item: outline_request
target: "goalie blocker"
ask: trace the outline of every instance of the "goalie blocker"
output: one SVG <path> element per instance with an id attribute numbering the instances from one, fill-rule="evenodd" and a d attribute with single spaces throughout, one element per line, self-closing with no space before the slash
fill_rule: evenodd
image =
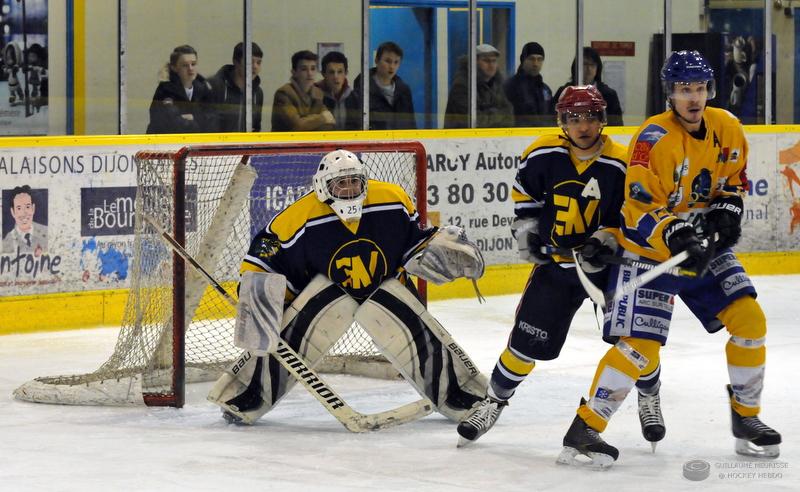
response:
<path id="1" fill-rule="evenodd" d="M 418 392 L 432 401 L 439 412 L 456 422 L 484 394 L 487 381 L 466 354 L 409 290 L 395 279 L 388 280 L 360 306 L 354 299 L 322 275 L 317 275 L 284 312 L 280 337 L 313 368 L 356 319 L 373 339 L 382 353 Z M 272 355 L 257 357 L 247 350 L 231 365 L 210 391 L 208 399 L 221 407 L 235 421 L 252 424 L 271 409 L 297 382 Z M 266 340 L 262 332 L 252 340 Z"/>

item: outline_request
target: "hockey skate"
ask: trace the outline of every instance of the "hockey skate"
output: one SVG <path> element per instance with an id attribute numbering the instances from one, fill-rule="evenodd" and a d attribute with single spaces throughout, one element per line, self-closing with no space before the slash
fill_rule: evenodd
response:
<path id="1" fill-rule="evenodd" d="M 597 431 L 587 425 L 580 416 L 576 415 L 570 427 L 563 440 L 564 447 L 556 462 L 559 464 L 588 467 L 598 470 L 604 470 L 610 468 L 619 455 L 618 450 L 605 442 Z M 578 454 L 585 456 L 591 461 L 577 459 Z M 585 404 L 585 400 L 581 399 L 581 404 Z"/>
<path id="2" fill-rule="evenodd" d="M 487 395 L 484 399 L 474 404 L 472 408 L 458 425 L 457 430 L 459 437 L 457 447 L 462 447 L 470 444 L 475 441 L 489 430 L 495 424 L 503 410 L 508 405 L 508 401 L 498 400 Z"/>
<path id="3" fill-rule="evenodd" d="M 638 391 L 638 412 L 643 436 L 651 445 L 654 454 L 658 441 L 662 440 L 665 435 L 665 426 L 660 406 L 660 399 L 658 387 L 653 394 L 646 395 Z"/>
<path id="4" fill-rule="evenodd" d="M 735 448 L 736 453 L 741 455 L 754 457 L 769 458 L 777 458 L 779 455 L 779 444 L 782 442 L 781 435 L 776 431 L 762 422 L 757 416 L 747 417 L 742 417 L 731 407 L 732 429 L 732 433 L 736 439 Z M 729 398 L 733 398 L 733 392 L 731 386 L 727 384 L 727 389 Z"/>

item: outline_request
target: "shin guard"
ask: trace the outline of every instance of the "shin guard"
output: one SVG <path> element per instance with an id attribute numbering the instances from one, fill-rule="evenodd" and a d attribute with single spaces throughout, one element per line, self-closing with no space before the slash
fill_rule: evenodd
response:
<path id="1" fill-rule="evenodd" d="M 766 334 L 766 319 L 758 303 L 750 296 L 744 296 L 735 301 L 720 313 L 718 317 L 726 327 L 731 336 L 725 347 L 729 375 L 732 389 L 731 406 L 740 416 L 747 417 L 758 415 L 760 408 L 760 399 L 763 385 L 766 356 L 765 338 Z"/>
<path id="2" fill-rule="evenodd" d="M 591 427 L 600 432 L 604 431 L 610 419 L 622 403 L 635 384 L 641 374 L 658 363 L 659 342 L 651 340 L 623 337 L 606 354 L 600 362 L 591 387 L 589 400 L 578 409 L 578 415 Z"/>

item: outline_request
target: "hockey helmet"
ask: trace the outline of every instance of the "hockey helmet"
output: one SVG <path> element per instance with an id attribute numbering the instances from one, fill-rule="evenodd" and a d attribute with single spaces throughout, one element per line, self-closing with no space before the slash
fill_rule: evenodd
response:
<path id="1" fill-rule="evenodd" d="M 665 62 L 661 71 L 661 79 L 666 93 L 669 98 L 674 97 L 674 88 L 675 84 L 685 84 L 693 82 L 706 82 L 708 95 L 708 99 L 715 98 L 715 86 L 714 71 L 704 57 L 696 50 L 684 50 L 682 51 L 673 52 Z"/>
<path id="2" fill-rule="evenodd" d="M 348 151 L 340 149 L 324 155 L 313 178 L 314 191 L 320 201 L 329 205 L 343 222 L 354 222 L 360 219 L 362 211 L 362 205 L 367 193 L 367 178 L 364 165 L 356 155 Z"/>
<path id="3" fill-rule="evenodd" d="M 605 124 L 607 120 L 606 113 L 607 104 L 600 92 L 594 85 L 586 85 L 584 86 L 568 86 L 562 92 L 556 105 L 557 116 L 560 127 L 566 125 L 568 118 L 572 115 L 589 114 L 597 117 L 600 122 Z"/>

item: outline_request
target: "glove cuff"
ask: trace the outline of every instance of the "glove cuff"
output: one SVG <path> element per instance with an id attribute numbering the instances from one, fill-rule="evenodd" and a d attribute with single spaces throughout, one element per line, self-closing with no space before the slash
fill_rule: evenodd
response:
<path id="1" fill-rule="evenodd" d="M 719 196 L 712 200 L 709 205 L 709 211 L 720 210 L 736 215 L 741 220 L 743 212 L 743 200 L 741 196 L 737 195 L 726 195 L 722 196 Z"/>

